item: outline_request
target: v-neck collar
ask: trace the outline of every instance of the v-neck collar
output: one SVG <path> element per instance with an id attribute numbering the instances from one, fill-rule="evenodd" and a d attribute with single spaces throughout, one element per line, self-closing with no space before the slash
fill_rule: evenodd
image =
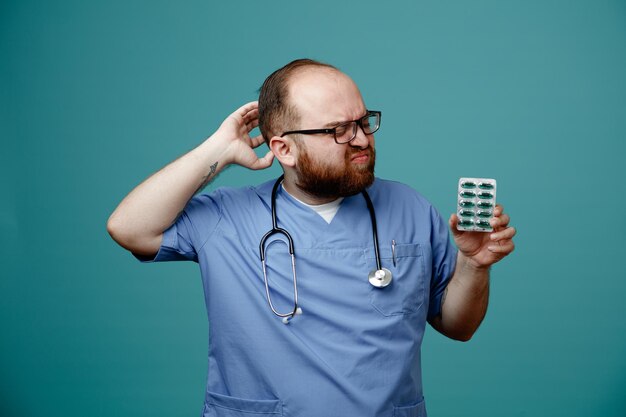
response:
<path id="1" fill-rule="evenodd" d="M 299 200 L 284 189 L 282 183 L 278 190 L 277 199 L 277 203 L 279 197 L 287 203 L 296 208 L 300 213 L 300 215 L 305 215 L 309 220 L 316 219 L 314 222 L 320 222 L 326 227 L 336 224 L 336 220 L 340 215 L 345 202 L 348 197 L 342 199 L 334 216 L 330 223 L 329 223 L 316 211 L 313 208 Z"/>
<path id="2" fill-rule="evenodd" d="M 293 199 L 300 204 L 310 209 L 320 216 L 327 224 L 331 224 L 335 218 L 341 208 L 341 204 L 346 197 L 339 197 L 332 201 L 326 203 L 315 205 L 306 203 L 289 193 L 289 191 L 284 188 L 284 184 L 281 184 L 282 191 L 284 192 Z M 322 211 L 327 211 L 331 213 L 330 221 L 322 215 Z"/>
<path id="3" fill-rule="evenodd" d="M 327 223 L 317 212 L 299 202 L 281 187 L 277 187 L 276 212 L 279 228 L 286 228 L 296 240 L 296 233 L 301 235 L 297 238 L 299 247 L 316 247 L 321 244 L 325 247 L 330 247 L 340 241 L 344 244 L 346 239 L 350 240 L 365 230 L 370 234 L 371 222 L 368 213 L 366 201 L 361 193 L 346 197 L 342 201 L 338 210 L 331 223 Z M 271 210 L 271 190 L 276 180 L 268 182 L 257 188 L 257 192 L 265 204 L 269 214 Z M 271 220 L 269 220 L 268 228 L 271 226 Z"/>

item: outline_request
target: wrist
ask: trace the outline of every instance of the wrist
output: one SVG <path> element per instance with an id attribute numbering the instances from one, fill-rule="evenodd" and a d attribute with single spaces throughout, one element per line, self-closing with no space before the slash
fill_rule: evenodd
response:
<path id="1" fill-rule="evenodd" d="M 232 142 L 227 140 L 224 136 L 220 135 L 218 131 L 207 138 L 198 147 L 199 152 L 206 157 L 208 165 L 213 165 L 216 161 L 221 169 L 234 162 L 234 153 L 231 149 Z"/>
<path id="2" fill-rule="evenodd" d="M 459 250 L 457 260 L 457 267 L 476 273 L 489 273 L 492 264 L 483 264 L 477 261 L 471 257 L 466 255 Z"/>

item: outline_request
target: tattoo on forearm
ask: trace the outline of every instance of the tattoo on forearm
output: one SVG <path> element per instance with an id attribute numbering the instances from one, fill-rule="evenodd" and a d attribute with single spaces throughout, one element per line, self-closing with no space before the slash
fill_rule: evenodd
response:
<path id="1" fill-rule="evenodd" d="M 215 173 L 218 163 L 217 161 L 210 167 L 210 171 L 208 175 L 209 177 Z"/>
<path id="2" fill-rule="evenodd" d="M 205 177 L 204 176 L 200 185 L 196 191 L 196 193 L 203 189 L 213 178 L 213 176 L 217 169 L 218 163 L 217 161 L 212 165 L 210 167 L 210 171 Z"/>

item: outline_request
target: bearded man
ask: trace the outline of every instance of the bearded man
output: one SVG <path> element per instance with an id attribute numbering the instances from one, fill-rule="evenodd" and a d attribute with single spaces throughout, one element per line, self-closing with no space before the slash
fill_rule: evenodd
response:
<path id="1" fill-rule="evenodd" d="M 413 189 L 400 183 L 374 178 L 375 152 L 374 134 L 381 125 L 381 111 L 368 109 L 355 83 L 334 66 L 302 58 L 270 74 L 261 88 L 259 101 L 246 104 L 230 115 L 210 138 L 141 183 L 117 207 L 106 226 L 113 239 L 143 261 L 195 260 L 200 266 L 209 323 L 209 363 L 203 416 L 279 415 L 284 416 L 426 416 L 421 379 L 421 344 L 427 322 L 443 334 L 456 340 L 469 340 L 484 318 L 489 300 L 489 267 L 512 252 L 515 232 L 501 206 L 494 208 L 491 233 L 457 231 L 458 217 L 453 213 L 446 224 L 435 208 Z M 276 158 L 285 172 L 280 178 L 257 186 L 238 189 L 224 187 L 207 194 L 194 195 L 231 163 L 256 170 L 269 167 Z M 266 142 L 271 151 L 259 158 L 253 149 Z M 258 126 L 262 134 L 252 138 L 249 133 Z M 452 232 L 456 249 L 450 240 L 448 227 Z"/>

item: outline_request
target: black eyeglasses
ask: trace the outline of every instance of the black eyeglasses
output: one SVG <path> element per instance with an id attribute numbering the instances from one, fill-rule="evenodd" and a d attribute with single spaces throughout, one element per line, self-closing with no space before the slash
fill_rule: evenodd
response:
<path id="1" fill-rule="evenodd" d="M 333 134 L 336 144 L 343 144 L 351 142 L 356 136 L 357 130 L 357 126 L 360 126 L 364 133 L 368 135 L 375 133 L 380 128 L 381 115 L 381 111 L 370 111 L 368 110 L 365 116 L 353 121 L 346 122 L 332 128 L 288 131 L 283 133 L 281 137 L 291 134 Z"/>

